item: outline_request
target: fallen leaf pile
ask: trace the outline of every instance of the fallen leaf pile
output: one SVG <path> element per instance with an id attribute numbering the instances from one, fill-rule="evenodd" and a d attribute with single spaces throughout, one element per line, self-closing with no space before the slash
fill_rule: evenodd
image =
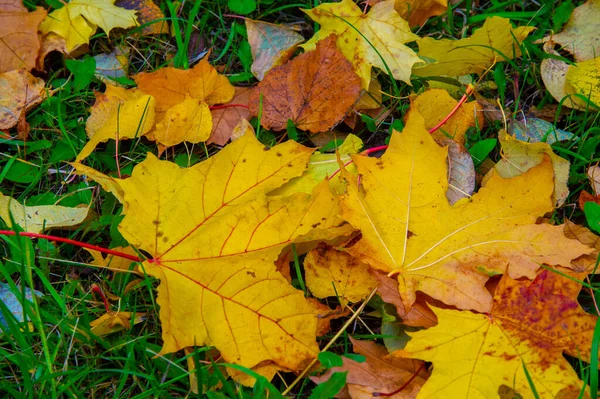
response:
<path id="1" fill-rule="evenodd" d="M 477 92 L 477 100 L 466 101 L 455 82 L 471 82 L 504 61 L 518 60 L 526 48 L 523 42 L 535 28 L 513 25 L 510 20 L 493 15 L 458 39 L 421 37 L 410 28 L 449 12 L 447 0 L 389 0 L 360 3 L 344 0 L 302 10 L 320 29 L 309 38 L 286 25 L 247 19 L 248 71 L 260 81 L 252 86 L 234 86 L 231 70 L 209 51 L 199 62 L 188 56 L 189 68 L 143 66 L 145 71 L 129 75 L 125 66 L 94 95 L 87 120 L 80 119 L 87 139 L 70 163 L 77 174 L 100 185 L 108 198 L 123 205 L 118 232 L 130 246 L 121 251 L 144 259 L 136 266 L 90 250 L 95 267 L 138 275 L 124 291 L 132 290 L 148 277 L 156 280 L 163 355 L 202 346 L 213 346 L 233 379 L 250 386 L 257 380 L 232 367 L 239 365 L 271 380 L 278 372 L 311 373 L 313 382 L 346 381 L 327 397 L 366 398 L 382 394 L 396 398 L 469 398 L 508 397 L 507 390 L 523 398 L 593 396 L 564 354 L 590 363 L 596 316 L 582 309 L 576 299 L 588 274 L 594 273 L 598 238 L 583 226 L 556 223 L 556 208 L 568 206 L 571 164 L 555 153 L 558 141 L 579 139 L 543 119 L 509 117 Z M 25 143 L 27 112 L 60 89 L 45 87 L 43 66 L 48 47 L 73 58 L 100 29 L 109 41 L 115 33 L 136 26 L 135 35 L 170 35 L 174 27 L 152 22 L 165 18 L 156 4 L 147 1 L 73 0 L 48 14 L 40 7 L 30 12 L 17 0 L 0 5 L 0 106 L 0 130 L 13 129 Z M 597 38 L 600 2 L 591 0 L 577 8 L 561 33 L 543 38 L 545 52 L 556 54 L 555 46 L 572 54 L 575 64 L 547 57 L 540 72 L 551 95 L 565 106 L 593 113 L 600 102 L 600 49 Z M 351 338 L 355 354 L 333 365 L 314 366 L 331 319 L 355 317 L 356 305 L 375 295 L 370 316 L 381 318 L 374 334 L 383 334 L 385 346 Z M 54 228 L 77 226 L 96 217 L 89 207 L 35 206 L 0 193 L 0 217 L 9 227 L 35 233 Z M 486 125 L 485 112 L 498 111 L 506 129 L 494 129 L 493 143 L 499 142 L 496 162 L 476 158 L 472 132 Z M 134 329 L 147 314 L 108 311 L 89 326 L 98 337 Z M 350 134 L 343 122 L 358 132 L 364 123 L 373 133 L 389 125 L 389 145 L 361 152 L 370 138 Z M 588 172 L 594 193 L 581 193 L 580 208 L 600 207 L 600 172 L 593 166 Z M 122 140 L 149 145 L 150 151 L 142 161 L 118 154 Z M 336 153 L 301 145 L 322 134 L 333 137 Z M 202 160 L 187 168 L 173 161 L 175 149 Z M 400 83 L 412 95 L 404 97 L 391 93 Z M 100 155 L 104 148 L 117 149 L 110 161 Z M 117 163 L 117 174 L 101 168 L 112 161 Z M 128 59 L 130 51 L 114 51 L 113 56 Z M 127 159 L 127 172 L 120 173 L 119 159 Z"/>

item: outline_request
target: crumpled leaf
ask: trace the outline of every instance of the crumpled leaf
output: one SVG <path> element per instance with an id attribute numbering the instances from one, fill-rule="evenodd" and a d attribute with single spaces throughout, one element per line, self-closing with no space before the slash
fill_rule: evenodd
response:
<path id="1" fill-rule="evenodd" d="M 150 73 L 141 73 L 133 77 L 139 89 L 153 96 L 156 100 L 156 129 L 149 133 L 148 137 L 165 146 L 171 146 L 186 141 L 195 142 L 206 141 L 210 136 L 213 124 L 209 109 L 209 105 L 227 103 L 234 97 L 235 90 L 226 77 L 219 74 L 213 66 L 212 67 L 204 57 L 194 68 L 187 70 L 165 67 Z"/>
<path id="2" fill-rule="evenodd" d="M 554 154 L 549 144 L 545 143 L 529 143 L 515 139 L 509 135 L 502 129 L 498 134 L 498 138 L 502 147 L 502 159 L 496 164 L 494 168 L 498 175 L 504 178 L 510 178 L 520 175 L 535 166 L 540 164 L 545 158 L 545 154 L 550 157 L 554 171 L 554 191 L 553 196 L 558 207 L 562 206 L 569 194 L 567 183 L 569 177 L 570 163 L 566 160 Z M 484 179 L 484 183 L 488 177 L 489 173 Z"/>
<path id="3" fill-rule="evenodd" d="M 318 313 L 306 300 L 302 292 L 293 288 L 275 268 L 274 263 L 283 249 L 291 243 L 331 239 L 352 230 L 337 217 L 340 211 L 326 183 L 321 184 L 312 195 L 300 193 L 289 197 L 270 197 L 266 194 L 304 171 L 312 150 L 290 141 L 269 150 L 252 135 L 245 135 L 206 160 L 190 168 L 184 169 L 149 154 L 146 160 L 135 167 L 130 178 L 121 180 L 105 177 L 102 181 L 107 188 L 121 187 L 123 194 L 125 216 L 118 229 L 129 243 L 153 256 L 142 265 L 148 274 L 159 279 L 158 300 L 164 345 L 161 353 L 170 353 L 190 346 L 213 345 L 220 351 L 225 361 L 251 368 L 270 362 L 280 369 L 297 371 L 319 352 L 315 337 Z"/>
<path id="4" fill-rule="evenodd" d="M 155 98 L 136 89 L 129 90 L 107 84 L 105 93 L 101 94 L 95 92 L 96 100 L 86 124 L 86 132 L 90 140 L 77 156 L 76 161 L 79 162 L 89 156 L 98 144 L 113 139 L 131 139 L 142 136 L 149 132 L 154 124 L 155 116 Z"/>
<path id="5" fill-rule="evenodd" d="M 57 205 L 27 206 L 23 205 L 13 198 L 0 193 L 0 218 L 10 227 L 12 226 L 11 219 L 11 215 L 14 220 L 24 231 L 34 233 L 41 233 L 45 230 L 54 228 L 75 226 L 83 222 L 88 215 L 89 211 L 89 207 L 81 207 L 73 208 Z"/>
<path id="6" fill-rule="evenodd" d="M 250 45 L 253 58 L 251 69 L 252 74 L 260 81 L 270 69 L 286 62 L 292 57 L 297 47 L 304 39 L 300 34 L 282 25 L 253 20 L 246 18 L 245 23 L 248 35 L 248 41 Z"/>
<path id="7" fill-rule="evenodd" d="M 424 25 L 427 20 L 432 17 L 444 14 L 447 10 L 448 4 L 448 0 L 395 0 L 395 9 L 402 18 L 408 21 L 411 28 Z"/>
<path id="8" fill-rule="evenodd" d="M 229 104 L 244 105 L 246 106 L 232 106 L 211 110 L 212 120 L 212 130 L 211 135 L 207 143 L 212 143 L 223 146 L 228 142 L 231 137 L 233 128 L 243 119 L 248 120 L 252 119 L 248 108 L 249 104 L 249 97 L 252 90 L 248 87 L 234 87 L 235 93 Z"/>
<path id="9" fill-rule="evenodd" d="M 0 74 L 0 104 L 0 129 L 8 129 L 16 125 L 20 118 L 24 116 L 28 110 L 41 102 L 45 97 L 45 84 L 43 80 L 35 77 L 27 71 L 23 69 L 19 69 Z"/>
<path id="10" fill-rule="evenodd" d="M 128 59 L 129 49 L 127 48 L 123 49 L 119 48 L 115 48 L 111 53 L 107 53 L 99 54 L 93 57 L 96 63 L 96 70 L 95 77 L 108 84 L 117 84 L 113 81 L 128 75 L 129 67 Z"/>
<path id="11" fill-rule="evenodd" d="M 343 0 L 338 3 L 326 3 L 309 10 L 303 10 L 312 19 L 321 25 L 319 31 L 302 47 L 306 50 L 314 49 L 316 43 L 324 39 L 333 33 L 337 35 L 337 45 L 347 59 L 353 64 L 354 68 L 361 80 L 361 88 L 367 89 L 371 80 L 371 68 L 375 67 L 387 74 L 389 68 L 394 78 L 410 84 L 411 67 L 421 59 L 404 43 L 415 41 L 419 38 L 412 33 L 407 23 L 394 9 L 394 0 L 383 1 L 375 4 L 366 15 L 352 0 Z"/>
<path id="12" fill-rule="evenodd" d="M 170 34 L 169 23 L 165 20 L 165 16 L 161 9 L 151 0 L 116 0 L 115 6 L 125 8 L 123 9 L 136 11 L 139 25 L 147 25 L 142 28 L 142 33 L 146 35 L 165 34 Z"/>
<path id="13" fill-rule="evenodd" d="M 344 141 L 338 148 L 336 154 L 325 154 L 320 152 L 316 152 L 311 155 L 307 168 L 301 176 L 292 179 L 279 188 L 270 193 L 270 195 L 290 195 L 297 192 L 311 193 L 318 184 L 328 177 L 330 177 L 340 169 L 338 161 L 338 154 L 342 163 L 345 164 L 351 161 L 350 154 L 357 154 L 363 146 L 362 140 L 357 136 L 353 134 L 349 134 Z M 330 185 L 334 192 L 340 192 L 343 186 L 337 178 L 330 179 Z M 346 168 L 352 173 L 355 173 L 356 169 L 351 162 Z"/>
<path id="14" fill-rule="evenodd" d="M 525 365 L 540 398 L 555 398 L 561 390 L 569 388 L 579 391 L 583 383 L 565 358 L 563 352 L 588 362 L 593 332 L 597 317 L 584 312 L 576 300 L 582 284 L 545 269 L 532 281 L 515 281 L 504 276 L 496 291 L 493 308 L 490 315 L 433 308 L 439 319 L 438 326 L 414 333 L 405 350 L 394 352 L 393 356 L 417 358 L 433 362 L 433 373 L 420 392 L 419 397 L 453 398 L 496 397 L 499 386 L 504 384 L 514 388 L 524 398 L 534 398 L 524 370 Z"/>
<path id="15" fill-rule="evenodd" d="M 448 189 L 445 195 L 452 206 L 458 201 L 465 198 L 469 198 L 473 193 L 475 189 L 476 175 L 474 164 L 471 154 L 461 145 L 450 139 L 444 139 L 439 141 L 440 145 L 448 146 Z"/>
<path id="16" fill-rule="evenodd" d="M 125 311 L 112 312 L 103 314 L 102 316 L 90 322 L 91 331 L 97 336 L 101 337 L 107 335 L 127 329 L 129 329 L 132 324 L 138 324 L 146 319 L 146 313 L 127 312 Z M 131 320 L 133 316 L 133 323 Z"/>
<path id="17" fill-rule="evenodd" d="M 41 44 L 37 33 L 39 24 L 46 16 L 46 12 L 42 7 L 37 7 L 35 11 L 29 12 L 23 5 L 21 0 L 5 0 L 0 5 L 0 73 L 23 68 L 30 70 L 36 66 L 36 61 Z"/>
<path id="18" fill-rule="evenodd" d="M 537 218 L 554 209 L 552 199 L 554 174 L 549 157 L 536 167 L 513 179 L 503 179 L 495 172 L 483 187 L 467 201 L 460 201 L 452 207 L 446 199 L 447 183 L 446 149 L 438 146 L 424 127 L 423 118 L 413 109 L 402 133 L 393 133 L 386 153 L 379 159 L 357 156 L 352 157 L 361 177 L 359 186 L 356 178 L 343 171 L 348 190 L 341 198 L 344 218 L 363 234 L 357 243 L 347 248 L 350 253 L 379 270 L 398 274 L 400 292 L 407 312 L 415 301 L 415 292 L 418 290 L 449 305 L 485 312 L 490 310 L 492 298 L 484 286 L 490 276 L 506 273 L 515 278 L 523 276 L 533 277 L 540 264 L 569 266 L 571 260 L 593 251 L 582 244 L 564 237 L 561 226 L 535 225 Z"/>
<path id="19" fill-rule="evenodd" d="M 576 140 L 579 138 L 578 137 L 569 132 L 557 128 L 551 123 L 542 119 L 534 118 L 525 118 L 527 119 L 520 120 L 512 119 L 509 123 L 509 131 L 519 140 L 527 142 L 545 142 L 551 145 L 552 144 L 559 141 Z"/>
<path id="20" fill-rule="evenodd" d="M 17 322 L 25 322 L 25 316 L 23 310 L 21 287 L 17 286 L 19 295 L 18 296 L 11 290 L 10 285 L 2 282 L 0 282 L 0 300 L 8 309 L 15 318 Z M 38 297 L 42 297 L 43 293 L 39 291 L 30 289 L 29 287 L 24 287 L 25 299 L 32 303 L 34 295 Z M 9 326 L 3 312 L 0 312 L 0 333 L 2 333 L 4 328 Z"/>
<path id="21" fill-rule="evenodd" d="M 343 365 L 329 369 L 326 373 L 317 377 L 310 377 L 313 382 L 322 383 L 326 381 L 336 372 L 348 372 L 346 383 L 349 397 L 353 399 L 372 399 L 375 392 L 386 393 L 393 392 L 402 386 L 418 372 L 417 376 L 399 393 L 387 397 L 395 399 L 414 398 L 430 375 L 424 368 L 421 368 L 422 362 L 415 360 L 396 358 L 389 355 L 386 348 L 371 341 L 363 341 L 350 338 L 355 352 L 366 357 L 366 361 L 361 363 L 343 356 Z"/>
<path id="22" fill-rule="evenodd" d="M 472 101 L 463 104 L 440 128 L 432 133 L 434 139 L 441 139 L 449 137 L 463 146 L 465 142 L 465 133 L 469 127 L 479 126 L 483 126 L 484 120 L 483 111 L 476 101 Z M 410 107 L 417 109 L 423 117 L 425 121 L 425 126 L 429 131 L 445 118 L 446 118 L 459 102 L 451 97 L 447 91 L 442 89 L 430 89 L 415 97 Z"/>
<path id="23" fill-rule="evenodd" d="M 369 266 L 359 261 L 348 254 L 322 243 L 307 253 L 303 263 L 306 276 L 306 283 L 312 294 L 318 298 L 325 298 L 331 296 L 340 298 L 343 307 L 349 302 L 354 303 L 365 299 L 375 287 L 376 283 L 369 271 Z"/>
<path id="24" fill-rule="evenodd" d="M 600 3 L 596 0 L 590 0 L 574 9 L 569 20 L 560 33 L 545 37 L 543 41 L 551 41 L 560 45 L 562 49 L 567 51 L 574 55 L 575 60 L 578 62 L 592 59 L 600 55 L 600 45 L 597 34 L 600 27 Z"/>
<path id="25" fill-rule="evenodd" d="M 299 129 L 317 132 L 327 130 L 343 119 L 350 106 L 356 102 L 360 93 L 360 82 L 351 65 L 343 56 L 336 46 L 336 37 L 332 35 L 318 45 L 314 51 L 306 52 L 288 63 L 272 69 L 251 93 L 249 103 L 251 115 L 258 115 L 262 96 L 262 106 L 261 123 L 264 127 L 278 131 L 286 129 L 288 120 L 292 120 Z"/>
<path id="26" fill-rule="evenodd" d="M 523 27 L 513 28 L 509 19 L 494 16 L 487 18 L 483 26 L 473 33 L 471 37 L 458 40 L 451 40 L 447 39 L 437 40 L 430 37 L 418 39 L 419 51 L 419 56 L 431 62 L 427 65 L 413 67 L 413 74 L 417 76 L 459 76 L 471 73 L 481 74 L 496 62 L 504 61 L 502 54 L 511 59 L 521 55 L 518 44 L 525 39 L 534 27 Z"/>
<path id="27" fill-rule="evenodd" d="M 600 195 L 600 166 L 596 165 L 592 166 L 590 166 L 587 171 L 587 175 L 595 195 Z"/>

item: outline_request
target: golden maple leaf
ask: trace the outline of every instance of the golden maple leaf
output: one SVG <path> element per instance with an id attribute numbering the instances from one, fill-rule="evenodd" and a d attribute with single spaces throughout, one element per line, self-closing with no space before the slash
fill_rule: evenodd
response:
<path id="1" fill-rule="evenodd" d="M 151 254 L 152 258 L 141 265 L 147 273 L 160 279 L 158 299 L 164 344 L 161 353 L 169 353 L 189 346 L 213 345 L 222 353 L 224 360 L 259 370 L 263 364 L 272 364 L 278 369 L 298 371 L 306 361 L 315 357 L 318 352 L 315 336 L 317 324 L 317 311 L 276 269 L 274 263 L 282 249 L 291 243 L 333 238 L 350 230 L 337 216 L 340 210 L 325 181 L 311 194 L 299 193 L 286 197 L 265 195 L 303 172 L 313 150 L 290 141 L 270 149 L 264 147 L 252 134 L 246 134 L 229 145 L 216 155 L 188 169 L 183 169 L 170 162 L 159 160 L 152 155 L 135 167 L 130 178 L 121 180 L 108 178 L 96 172 L 92 177 L 122 198 L 126 215 L 118 228 L 129 243 Z M 87 174 L 90 169 L 76 163 L 77 170 Z"/>
<path id="2" fill-rule="evenodd" d="M 420 60 L 417 56 L 405 43 L 417 40 L 418 36 L 412 33 L 407 23 L 394 9 L 394 0 L 383 1 L 374 5 L 366 15 L 352 0 L 342 0 L 341 2 L 324 4 L 312 9 L 303 11 L 322 27 L 303 47 L 306 50 L 312 50 L 318 41 L 322 40 L 332 33 L 338 35 L 337 44 L 344 55 L 353 65 L 361 80 L 363 89 L 367 89 L 371 80 L 371 67 L 376 67 L 386 73 L 390 70 L 394 78 L 410 84 L 410 77 L 412 66 Z"/>
<path id="3" fill-rule="evenodd" d="M 111 30 L 118 27 L 123 28 L 131 27 L 137 25 L 137 19 L 135 11 L 114 6 L 114 0 L 72 0 L 61 8 L 50 13 L 40 25 L 40 31 L 45 35 L 51 32 L 55 33 L 67 40 L 67 51 L 71 51 L 76 47 L 82 44 L 89 43 L 89 39 L 96 30 L 97 26 L 101 27 L 108 36 Z"/>
<path id="4" fill-rule="evenodd" d="M 437 40 L 430 37 L 420 38 L 418 41 L 420 57 L 428 59 L 430 64 L 423 66 L 418 66 L 413 69 L 413 74 L 419 76 L 458 76 L 471 73 L 476 73 L 480 74 L 496 62 L 504 61 L 506 56 L 509 60 L 521 54 L 519 44 L 535 27 L 523 27 L 513 28 L 509 19 L 498 17 L 489 17 L 485 22 L 483 26 L 474 33 L 471 37 L 458 40 L 451 40 L 447 39 Z"/>
<path id="5" fill-rule="evenodd" d="M 415 292 L 419 290 L 449 305 L 486 312 L 490 310 L 492 298 L 484 286 L 491 275 L 506 273 L 515 278 L 523 276 L 533 277 L 540 264 L 569 266 L 571 260 L 591 252 L 591 248 L 564 236 L 562 226 L 536 225 L 536 219 L 553 210 L 553 171 L 551 161 L 547 158 L 539 165 L 512 179 L 503 179 L 494 172 L 483 188 L 468 200 L 462 200 L 451 207 L 445 195 L 448 187 L 446 158 L 448 149 L 438 146 L 424 127 L 424 119 L 413 109 L 402 133 L 393 133 L 388 151 L 379 159 L 353 155 L 360 179 L 347 172 L 342 173 L 347 181 L 347 191 L 341 198 L 344 218 L 362 232 L 362 238 L 347 250 L 379 270 L 398 275 L 400 290 L 407 312 L 415 301 Z"/>
<path id="6" fill-rule="evenodd" d="M 485 398 L 496 397 L 499 386 L 503 384 L 514 388 L 524 399 L 534 397 L 523 367 L 526 367 L 540 398 L 555 398 L 560 391 L 569 390 L 580 391 L 583 384 L 567 360 L 563 357 L 563 352 L 588 362 L 596 317 L 587 313 L 577 303 L 577 296 L 582 286 L 578 282 L 545 269 L 532 281 L 516 281 L 504 276 L 496 290 L 493 307 L 489 315 L 462 311 L 433 308 L 440 322 L 437 326 L 415 333 L 409 333 L 411 339 L 404 350 L 394 352 L 393 356 L 420 359 L 433 362 L 434 367 L 432 375 L 419 393 L 419 398 Z"/>

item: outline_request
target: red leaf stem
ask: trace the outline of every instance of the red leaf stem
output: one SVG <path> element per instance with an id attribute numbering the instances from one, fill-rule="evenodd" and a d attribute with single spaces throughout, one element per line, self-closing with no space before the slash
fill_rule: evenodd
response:
<path id="1" fill-rule="evenodd" d="M 91 291 L 97 294 L 102 298 L 105 308 L 106 312 L 109 313 L 109 306 L 108 301 L 105 295 L 102 290 L 98 285 L 94 284 L 92 284 L 91 289 Z"/>
<path id="2" fill-rule="evenodd" d="M 17 233 L 11 230 L 0 230 L 0 235 L 11 236 L 16 236 L 16 235 L 35 238 L 41 238 L 61 242 L 78 246 L 82 248 L 86 248 L 96 250 L 100 252 L 112 255 L 138 262 L 143 261 L 138 256 L 132 255 L 109 249 L 90 244 L 83 242 L 61 237 L 49 235 L 27 232 L 21 232 Z"/>

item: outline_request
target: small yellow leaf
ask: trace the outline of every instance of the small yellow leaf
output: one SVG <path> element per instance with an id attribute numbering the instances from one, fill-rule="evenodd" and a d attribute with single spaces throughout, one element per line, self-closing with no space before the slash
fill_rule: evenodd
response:
<path id="1" fill-rule="evenodd" d="M 137 25 L 137 19 L 135 11 L 114 6 L 114 0 L 73 0 L 68 3 L 63 8 L 67 9 L 72 20 L 80 16 L 82 16 L 93 25 L 98 26 L 104 30 L 108 37 L 111 30 L 115 28 L 129 28 Z"/>
<path id="2" fill-rule="evenodd" d="M 212 126 L 212 118 L 208 104 L 196 98 L 192 98 L 188 96 L 184 101 L 170 108 L 165 114 L 161 121 L 156 124 L 156 128 L 149 134 L 150 138 L 167 147 L 175 145 L 185 141 L 193 143 L 205 142 L 210 137 Z"/>
<path id="3" fill-rule="evenodd" d="M 498 17 L 489 17 L 485 22 L 483 26 L 474 33 L 471 37 L 458 40 L 451 40 L 447 39 L 437 40 L 430 37 L 418 39 L 419 51 L 419 57 L 428 59 L 431 63 L 425 66 L 418 66 L 413 69 L 413 74 L 417 76 L 459 76 L 471 73 L 480 74 L 496 62 L 504 61 L 503 55 L 511 59 L 521 54 L 518 44 L 535 28 L 531 27 L 523 27 L 513 28 L 509 19 Z"/>
<path id="4" fill-rule="evenodd" d="M 361 262 L 349 254 L 324 244 L 320 244 L 306 255 L 304 262 L 306 277 L 306 283 L 312 294 L 317 298 L 338 297 L 344 306 L 347 302 L 353 303 L 365 299 L 377 284 L 376 280 L 372 277 L 369 271 L 369 266 Z"/>
<path id="5" fill-rule="evenodd" d="M 529 143 L 514 138 L 509 135 L 502 129 L 498 134 L 498 138 L 502 147 L 502 158 L 494 167 L 495 171 L 503 178 L 511 178 L 522 174 L 533 167 L 539 165 L 544 159 L 544 153 L 550 157 L 554 171 L 554 189 L 553 196 L 558 207 L 562 206 L 569 194 L 567 183 L 569 177 L 570 163 L 566 160 L 556 155 L 549 144 L 540 142 L 536 143 Z M 484 184 L 491 175 L 489 172 L 484 179 Z"/>
<path id="6" fill-rule="evenodd" d="M 131 319 L 133 316 L 133 325 L 138 324 L 146 319 L 145 313 L 119 312 L 110 312 L 101 316 L 101 317 L 90 322 L 91 331 L 99 337 L 107 335 L 130 328 L 132 323 Z"/>
<path id="7" fill-rule="evenodd" d="M 110 254 L 105 256 L 100 251 L 84 248 L 93 257 L 93 261 L 90 264 L 110 269 L 110 271 L 115 272 L 122 270 L 126 272 L 129 271 L 131 266 L 134 261 L 117 256 L 111 255 Z M 116 247 L 110 249 L 127 254 L 137 256 L 136 251 L 130 246 L 125 247 Z M 142 273 L 136 266 L 130 270 L 135 272 Z"/>
<path id="8" fill-rule="evenodd" d="M 78 155 L 75 162 L 79 162 L 89 156 L 98 144 L 110 140 L 133 139 L 148 133 L 154 124 L 155 114 L 155 101 L 152 96 L 135 91 L 129 91 L 113 89 L 113 92 L 107 96 L 106 104 L 103 102 L 98 105 L 98 114 L 92 114 L 90 127 L 86 129 L 90 136 L 90 140 Z"/>
<path id="9" fill-rule="evenodd" d="M 468 128 L 476 126 L 482 126 L 484 122 L 483 110 L 475 100 L 464 104 L 437 130 L 431 134 L 437 140 L 445 139 L 449 136 L 459 144 L 464 145 L 465 139 L 465 134 Z M 442 89 L 430 89 L 419 95 L 412 102 L 411 107 L 418 110 L 425 120 L 425 126 L 427 130 L 431 129 L 444 119 L 454 108 L 457 105 L 458 101 L 451 97 L 447 91 Z"/>
<path id="10" fill-rule="evenodd" d="M 39 30 L 45 35 L 52 32 L 66 39 L 66 48 L 67 52 L 71 52 L 75 48 L 83 44 L 89 43 L 89 39 L 96 30 L 96 25 L 88 21 L 80 15 L 71 16 L 68 9 L 68 5 L 63 7 L 50 13 L 40 25 Z"/>
<path id="11" fill-rule="evenodd" d="M 89 207 L 82 207 L 72 208 L 56 205 L 28 206 L 24 206 L 11 197 L 5 196 L 0 193 L 0 218 L 10 227 L 12 226 L 11 219 L 11 215 L 14 220 L 24 231 L 34 233 L 41 233 L 45 230 L 55 228 L 76 226 L 83 222 L 88 215 L 89 211 Z"/>

